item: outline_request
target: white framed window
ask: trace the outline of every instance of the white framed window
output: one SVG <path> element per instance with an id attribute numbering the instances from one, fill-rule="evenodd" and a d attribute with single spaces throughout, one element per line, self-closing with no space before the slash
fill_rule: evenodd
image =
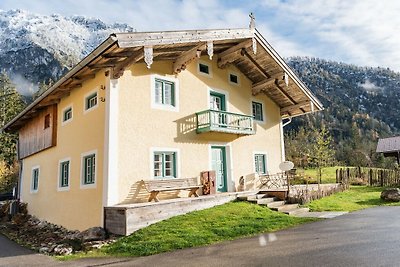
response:
<path id="1" fill-rule="evenodd" d="M 253 155 L 254 168 L 254 172 L 260 174 L 266 174 L 268 173 L 267 162 L 267 154 L 264 152 L 254 152 Z"/>
<path id="2" fill-rule="evenodd" d="M 70 158 L 66 158 L 59 161 L 58 183 L 58 191 L 65 191 L 69 190 L 70 186 L 70 168 L 71 160 Z"/>
<path id="3" fill-rule="evenodd" d="M 62 110 L 62 120 L 61 124 L 64 125 L 72 121 L 73 117 L 73 108 L 72 104 L 66 107 Z"/>
<path id="4" fill-rule="evenodd" d="M 179 150 L 172 148 L 151 148 L 150 151 L 151 176 L 155 179 L 163 179 L 176 178 L 180 176 L 179 161 Z"/>
<path id="5" fill-rule="evenodd" d="M 97 108 L 98 106 L 98 90 L 96 89 L 97 90 L 93 90 L 85 95 L 84 100 L 84 114 Z"/>
<path id="6" fill-rule="evenodd" d="M 176 172 L 176 152 L 164 151 L 155 151 L 154 154 L 154 160 L 153 158 L 154 166 L 154 178 L 175 178 L 177 177 Z"/>
<path id="7" fill-rule="evenodd" d="M 198 73 L 201 75 L 209 77 L 213 77 L 211 65 L 208 63 L 204 61 L 199 61 L 197 67 Z"/>
<path id="8" fill-rule="evenodd" d="M 240 85 L 240 78 L 238 74 L 234 72 L 229 71 L 228 74 L 228 82 L 231 84 L 238 86 Z"/>
<path id="9" fill-rule="evenodd" d="M 81 154 L 81 188 L 95 188 L 96 186 L 97 170 L 97 150 L 94 150 Z"/>
<path id="10" fill-rule="evenodd" d="M 179 111 L 179 84 L 178 79 L 157 75 L 151 75 L 151 108 L 172 111 Z"/>
<path id="11" fill-rule="evenodd" d="M 31 188 L 30 192 L 33 193 L 37 193 L 39 188 L 39 182 L 40 170 L 40 166 L 34 166 L 33 168 L 32 166 L 31 179 Z"/>

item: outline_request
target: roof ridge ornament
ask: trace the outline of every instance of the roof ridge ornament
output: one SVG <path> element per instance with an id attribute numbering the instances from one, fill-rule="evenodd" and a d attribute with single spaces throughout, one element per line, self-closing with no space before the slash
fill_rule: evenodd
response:
<path id="1" fill-rule="evenodd" d="M 253 33 L 255 30 L 255 17 L 253 13 L 252 12 L 249 14 L 250 20 L 249 28 Z"/>
<path id="2" fill-rule="evenodd" d="M 207 52 L 209 56 L 209 59 L 212 60 L 213 54 L 213 41 L 208 41 L 207 44 Z"/>
<path id="3" fill-rule="evenodd" d="M 255 37 L 255 17 L 253 13 L 252 12 L 249 14 L 250 20 L 249 28 L 252 34 L 253 34 L 252 41 L 252 45 L 253 53 L 256 54 L 257 50 L 257 43 Z"/>

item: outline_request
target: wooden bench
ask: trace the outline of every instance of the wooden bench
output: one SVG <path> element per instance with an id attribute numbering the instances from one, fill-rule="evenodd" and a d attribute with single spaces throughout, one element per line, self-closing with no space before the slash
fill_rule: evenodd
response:
<path id="1" fill-rule="evenodd" d="M 193 178 L 183 178 L 175 179 L 177 178 L 166 179 L 144 180 L 142 182 L 145 188 L 150 194 L 148 201 L 150 202 L 153 200 L 156 202 L 160 202 L 157 196 L 160 192 L 171 191 L 186 190 L 190 190 L 188 196 L 189 197 L 193 196 L 198 197 L 197 190 L 203 186 L 199 185 L 196 177 Z"/>

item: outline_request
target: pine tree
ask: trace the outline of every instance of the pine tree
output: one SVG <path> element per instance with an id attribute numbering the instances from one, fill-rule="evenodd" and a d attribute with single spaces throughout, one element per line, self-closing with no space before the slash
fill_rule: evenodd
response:
<path id="1" fill-rule="evenodd" d="M 23 109 L 25 105 L 20 94 L 19 94 L 9 78 L 4 71 L 0 73 L 0 129 L 4 126 L 13 118 Z M 12 165 L 15 159 L 16 155 L 16 151 L 17 135 L 4 132 L 0 132 L 0 160 L 4 161 L 8 165 Z"/>

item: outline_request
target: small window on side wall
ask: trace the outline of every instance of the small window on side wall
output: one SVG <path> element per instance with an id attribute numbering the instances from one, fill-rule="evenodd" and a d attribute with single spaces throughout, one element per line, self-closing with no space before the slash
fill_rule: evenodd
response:
<path id="1" fill-rule="evenodd" d="M 61 189 L 65 189 L 69 187 L 70 173 L 70 161 L 68 160 L 64 160 L 66 161 L 62 161 L 60 164 L 59 186 Z"/>
<path id="2" fill-rule="evenodd" d="M 198 65 L 198 73 L 202 75 L 212 77 L 212 73 L 211 66 L 208 64 L 204 62 L 199 62 Z"/>
<path id="3" fill-rule="evenodd" d="M 32 169 L 32 173 L 31 188 L 31 192 L 36 192 L 38 191 L 39 181 L 39 167 L 36 167 Z"/>
<path id="4" fill-rule="evenodd" d="M 254 120 L 259 121 L 264 121 L 263 114 L 263 105 L 261 103 L 255 102 L 253 100 L 252 105 L 252 112 Z"/>
<path id="5" fill-rule="evenodd" d="M 95 172 L 96 168 L 96 156 L 95 154 L 91 154 L 83 157 L 83 163 L 82 161 L 83 169 L 83 185 L 88 185 L 95 184 L 95 180 L 96 174 Z"/>
<path id="6" fill-rule="evenodd" d="M 70 108 L 65 109 L 63 113 L 63 122 L 66 122 L 71 120 L 72 118 L 72 107 L 68 107 Z"/>
<path id="7" fill-rule="evenodd" d="M 97 106 L 98 101 L 97 100 L 97 92 L 94 93 L 86 97 L 85 102 L 85 110 L 88 110 L 94 108 L 96 106 Z"/>
<path id="8" fill-rule="evenodd" d="M 230 73 L 229 76 L 229 82 L 235 84 L 239 84 L 239 80 L 237 75 Z"/>

